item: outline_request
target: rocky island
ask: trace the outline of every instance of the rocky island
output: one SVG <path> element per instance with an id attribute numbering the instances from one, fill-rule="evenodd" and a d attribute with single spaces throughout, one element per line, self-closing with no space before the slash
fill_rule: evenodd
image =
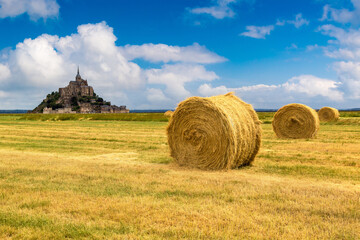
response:
<path id="1" fill-rule="evenodd" d="M 111 105 L 111 102 L 105 101 L 95 93 L 92 86 L 89 86 L 87 80 L 82 79 L 79 72 L 79 67 L 74 81 L 70 81 L 68 85 L 63 88 L 59 88 L 59 91 L 53 92 L 46 97 L 36 108 L 31 111 L 33 113 L 42 113 L 46 114 L 55 113 L 127 113 L 130 111 L 124 106 L 119 106 Z"/>

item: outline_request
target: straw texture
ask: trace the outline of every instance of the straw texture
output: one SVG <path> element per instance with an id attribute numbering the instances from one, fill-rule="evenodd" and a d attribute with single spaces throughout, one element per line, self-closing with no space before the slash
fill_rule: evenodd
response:
<path id="1" fill-rule="evenodd" d="M 191 97 L 180 103 L 176 109 L 171 119 L 167 128 L 168 142 L 170 149 L 171 155 L 179 165 L 194 167 L 202 169 L 224 169 L 237 168 L 241 166 L 248 165 L 253 161 L 260 147 L 261 139 L 261 124 L 256 113 L 250 104 L 245 103 L 231 93 L 224 95 L 203 98 L 201 97 Z"/>
<path id="2" fill-rule="evenodd" d="M 169 111 L 171 110 L 167 111 L 164 113 L 164 117 L 165 116 L 169 118 L 173 115 L 173 111 Z"/>
<path id="3" fill-rule="evenodd" d="M 273 129 L 276 134 L 280 138 L 290 138 L 294 139 L 305 138 L 312 138 L 316 136 L 318 130 L 319 130 L 320 123 L 318 115 L 315 110 L 305 105 L 301 104 L 293 103 L 294 104 L 289 104 L 279 109 L 274 116 L 272 123 Z"/>
<path id="4" fill-rule="evenodd" d="M 334 108 L 328 107 L 324 107 L 320 109 L 318 113 L 320 121 L 325 122 L 333 121 L 337 121 L 339 119 L 340 115 L 338 110 Z"/>

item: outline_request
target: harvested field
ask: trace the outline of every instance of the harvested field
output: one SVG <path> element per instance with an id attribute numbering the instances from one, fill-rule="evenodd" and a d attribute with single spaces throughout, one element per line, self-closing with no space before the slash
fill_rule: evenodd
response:
<path id="1" fill-rule="evenodd" d="M 0 115 L 0 239 L 12 238 L 17 239 L 62 239 L 66 238 L 89 239 L 245 239 L 360 239 L 360 231 L 360 114 L 356 112 L 341 112 L 340 121 L 321 124 L 316 139 L 280 139 L 275 136 L 271 124 L 273 113 L 259 113 L 259 119 L 263 121 L 262 146 L 252 166 L 228 171 L 205 171 L 181 168 L 171 162 L 166 134 L 167 122 L 163 122 L 164 116 L 143 115 L 144 121 L 120 121 L 116 119 L 96 119 L 84 121 L 64 119 L 45 121 L 27 120 L 21 115 Z M 134 114 L 134 120 L 140 119 Z"/>

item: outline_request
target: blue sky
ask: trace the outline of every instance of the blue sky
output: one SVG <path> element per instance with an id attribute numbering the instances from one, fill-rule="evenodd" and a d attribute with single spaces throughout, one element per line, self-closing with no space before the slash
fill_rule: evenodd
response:
<path id="1" fill-rule="evenodd" d="M 277 108 L 292 102 L 303 103 L 315 108 L 326 106 L 349 108 L 360 107 L 360 0 L 201 0 L 197 1 L 183 0 L 131 0 L 0 0 L 0 109 L 32 109 L 50 92 L 64 86 L 75 77 L 76 69 L 79 64 L 82 77 L 88 80 L 98 94 L 118 105 L 126 105 L 131 109 L 146 109 L 175 108 L 178 102 L 190 96 L 210 96 L 234 91 L 237 96 L 259 108 Z"/>

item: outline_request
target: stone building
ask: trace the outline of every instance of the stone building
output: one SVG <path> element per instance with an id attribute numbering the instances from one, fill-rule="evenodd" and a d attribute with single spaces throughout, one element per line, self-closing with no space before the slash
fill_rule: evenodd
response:
<path id="1" fill-rule="evenodd" d="M 63 113 L 76 113 L 76 111 L 72 111 L 72 108 L 61 108 L 54 110 L 52 108 L 48 108 L 46 106 L 43 110 L 43 114 L 48 114 Z"/>
<path id="2" fill-rule="evenodd" d="M 75 79 L 75 81 L 70 81 L 68 86 L 67 86 L 63 88 L 59 88 L 60 97 L 64 100 L 65 107 L 69 107 L 72 103 L 71 100 L 73 97 L 84 96 L 92 97 L 94 96 L 94 92 L 93 87 L 89 86 L 87 80 L 82 79 L 79 72 L 79 67 Z"/>
<path id="3" fill-rule="evenodd" d="M 79 104 L 80 108 L 80 113 L 96 113 L 96 110 L 95 112 L 93 105 L 92 107 L 91 103 L 81 103 Z"/>
<path id="4" fill-rule="evenodd" d="M 77 71 L 77 75 L 75 77 L 75 81 L 70 81 L 67 87 L 59 88 L 59 92 L 53 92 L 46 97 L 32 112 L 35 113 L 40 112 L 45 114 L 56 113 L 129 113 L 129 110 L 124 106 L 119 107 L 111 104 L 111 102 L 105 101 L 100 97 L 96 95 L 92 86 L 89 86 L 87 80 L 82 79 L 78 67 Z"/>
<path id="5" fill-rule="evenodd" d="M 130 110 L 126 109 L 126 106 L 120 106 L 120 107 L 113 105 L 102 105 L 100 111 L 101 109 L 101 113 L 128 113 L 129 111 Z"/>

